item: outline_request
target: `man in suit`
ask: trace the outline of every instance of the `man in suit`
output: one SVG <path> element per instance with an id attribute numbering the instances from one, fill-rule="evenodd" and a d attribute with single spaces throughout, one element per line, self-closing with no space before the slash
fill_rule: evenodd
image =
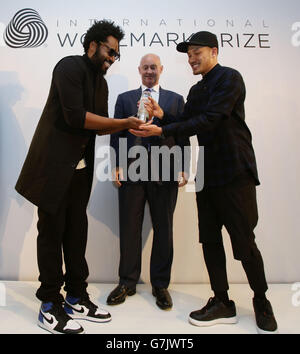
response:
<path id="1" fill-rule="evenodd" d="M 173 216 L 177 199 L 178 187 L 186 184 L 187 176 L 182 170 L 178 171 L 180 179 L 178 183 L 178 174 L 174 177 L 174 168 L 170 168 L 171 179 L 164 181 L 160 170 L 158 181 L 144 180 L 132 181 L 129 175 L 127 180 L 122 180 L 124 171 L 122 167 L 119 148 L 120 138 L 126 139 L 127 145 L 127 153 L 134 146 L 141 146 L 146 149 L 149 162 L 153 146 L 166 146 L 170 148 L 177 143 L 174 138 L 162 139 L 157 137 L 141 139 L 125 131 L 111 136 L 111 145 L 116 151 L 115 185 L 119 188 L 118 192 L 119 196 L 120 252 L 119 277 L 119 284 L 109 295 L 106 302 L 110 305 L 115 305 L 124 302 L 127 295 L 134 295 L 136 291 L 136 285 L 139 279 L 141 270 L 142 236 L 142 231 L 145 203 L 148 202 L 154 231 L 150 267 L 150 276 L 153 294 L 156 298 L 156 304 L 162 309 L 170 309 L 172 305 L 172 299 L 167 289 L 169 285 L 173 255 Z M 137 113 L 137 104 L 144 90 L 151 90 L 151 96 L 155 98 L 165 110 L 176 117 L 182 112 L 184 104 L 183 97 L 173 92 L 162 89 L 159 85 L 159 79 L 163 69 L 159 57 L 154 54 L 146 54 L 141 60 L 138 69 L 141 76 L 142 84 L 140 88 L 123 93 L 119 95 L 115 106 L 115 117 L 119 118 L 133 115 Z M 125 165 L 132 166 L 135 159 L 128 159 Z M 187 138 L 181 145 L 190 145 Z M 151 167 L 149 163 L 149 172 L 146 177 L 151 177 Z M 154 124 L 160 124 L 159 119 L 154 119 Z"/>
<path id="2" fill-rule="evenodd" d="M 136 117 L 116 120 L 107 118 L 108 113 L 107 106 L 108 90 L 104 74 L 119 56 L 119 41 L 125 36 L 121 28 L 108 21 L 98 21 L 87 32 L 83 43 L 85 54 L 81 56 L 70 56 L 62 59 L 54 68 L 51 86 L 47 102 L 35 132 L 25 161 L 15 188 L 23 196 L 38 207 L 38 222 L 37 255 L 41 284 L 36 294 L 38 299 L 42 301 L 38 322 L 39 326 L 53 333 L 83 333 L 83 328 L 73 318 L 78 318 L 99 322 L 109 321 L 111 317 L 108 312 L 99 308 L 89 300 L 87 289 L 88 266 L 85 257 L 87 237 L 87 219 L 86 210 L 89 199 L 93 179 L 95 135 L 114 132 L 141 124 Z M 59 290 L 64 283 L 67 294 L 65 310 L 63 306 L 64 299 Z M 63 257 L 66 271 L 62 271 Z"/>
<path id="3" fill-rule="evenodd" d="M 226 268 L 226 259 L 221 232 L 223 225 L 229 233 L 235 259 L 240 260 L 247 276 L 250 286 L 254 293 L 253 303 L 258 333 L 274 333 L 278 329 L 271 305 L 265 294 L 268 288 L 265 276 L 262 256 L 256 244 L 254 230 L 258 220 L 256 193 L 256 187 L 259 183 L 256 162 L 251 133 L 245 121 L 244 101 L 246 92 L 243 78 L 237 70 L 222 66 L 218 62 L 219 47 L 217 37 L 213 33 L 202 31 L 195 33 L 188 41 L 177 44 L 177 51 L 186 53 L 194 75 L 203 75 L 202 79 L 190 89 L 186 104 L 180 122 L 172 123 L 168 113 L 163 111 L 152 99 L 152 113 L 161 118 L 163 126 L 159 127 L 152 125 L 141 126 L 143 131 L 134 133 L 140 136 L 188 136 L 197 135 L 198 143 L 204 146 L 204 188 L 196 194 L 198 211 L 200 241 L 203 245 L 204 257 L 214 295 L 202 309 L 192 312 L 189 317 L 191 323 L 198 326 L 206 326 L 222 323 L 233 323 L 237 322 L 235 303 L 228 298 L 228 284 Z"/>

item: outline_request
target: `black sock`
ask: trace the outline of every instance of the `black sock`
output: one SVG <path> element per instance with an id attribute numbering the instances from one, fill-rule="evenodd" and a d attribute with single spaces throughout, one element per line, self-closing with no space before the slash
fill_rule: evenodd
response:
<path id="1" fill-rule="evenodd" d="M 230 304 L 229 303 L 229 299 L 227 291 L 217 292 L 219 291 L 214 291 L 215 296 L 220 300 L 226 305 Z"/>

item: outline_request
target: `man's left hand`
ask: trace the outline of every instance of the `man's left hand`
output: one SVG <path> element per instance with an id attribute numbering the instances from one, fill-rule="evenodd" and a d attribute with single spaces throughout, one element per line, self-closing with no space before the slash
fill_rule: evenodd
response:
<path id="1" fill-rule="evenodd" d="M 179 172 L 178 175 L 178 187 L 182 187 L 186 185 L 188 182 L 188 178 L 189 178 L 187 173 L 185 172 Z"/>
<path id="2" fill-rule="evenodd" d="M 138 130 L 134 129 L 129 129 L 129 132 L 133 134 L 134 135 L 141 137 L 158 136 L 160 136 L 162 133 L 162 128 L 154 124 L 150 124 L 152 123 L 152 121 L 145 124 L 140 125 L 139 129 Z"/>

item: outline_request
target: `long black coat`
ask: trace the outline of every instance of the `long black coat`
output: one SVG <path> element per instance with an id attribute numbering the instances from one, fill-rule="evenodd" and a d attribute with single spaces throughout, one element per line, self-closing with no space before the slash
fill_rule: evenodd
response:
<path id="1" fill-rule="evenodd" d="M 85 157 L 90 177 L 90 188 L 92 184 L 94 165 L 95 132 L 84 129 L 85 115 L 87 111 L 107 117 L 107 108 L 108 90 L 106 80 L 96 72 L 88 57 L 84 56 L 70 56 L 62 59 L 54 68 L 51 86 L 47 102 L 35 132 L 25 161 L 15 188 L 25 198 L 45 211 L 51 213 L 56 212 L 72 178 L 78 162 Z"/>

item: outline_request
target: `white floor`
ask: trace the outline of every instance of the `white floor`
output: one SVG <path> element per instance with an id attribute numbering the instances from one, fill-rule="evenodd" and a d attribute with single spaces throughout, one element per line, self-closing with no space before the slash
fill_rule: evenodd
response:
<path id="1" fill-rule="evenodd" d="M 112 315 L 112 322 L 100 324 L 85 321 L 81 322 L 87 334 L 99 333 L 104 334 L 215 334 L 257 334 L 252 306 L 252 293 L 247 284 L 230 284 L 230 297 L 235 301 L 239 319 L 238 323 L 234 325 L 221 325 L 205 328 L 196 327 L 189 324 L 187 319 L 190 312 L 201 308 L 212 294 L 208 284 L 172 284 L 169 289 L 174 303 L 172 311 L 162 311 L 156 306 L 154 298 L 151 293 L 151 288 L 149 284 L 138 284 L 137 289 L 137 294 L 128 298 L 123 304 L 115 306 L 106 306 L 106 298 L 115 285 L 111 284 L 90 284 L 88 290 L 93 301 L 108 310 Z M 38 282 L 23 282 L 1 281 L 0 286 L 0 333 L 43 334 L 48 333 L 36 325 L 40 303 L 35 297 L 35 292 L 38 286 Z M 279 328 L 279 334 L 300 334 L 300 293 L 292 290 L 292 284 L 270 284 L 267 295 L 272 304 Z"/>

